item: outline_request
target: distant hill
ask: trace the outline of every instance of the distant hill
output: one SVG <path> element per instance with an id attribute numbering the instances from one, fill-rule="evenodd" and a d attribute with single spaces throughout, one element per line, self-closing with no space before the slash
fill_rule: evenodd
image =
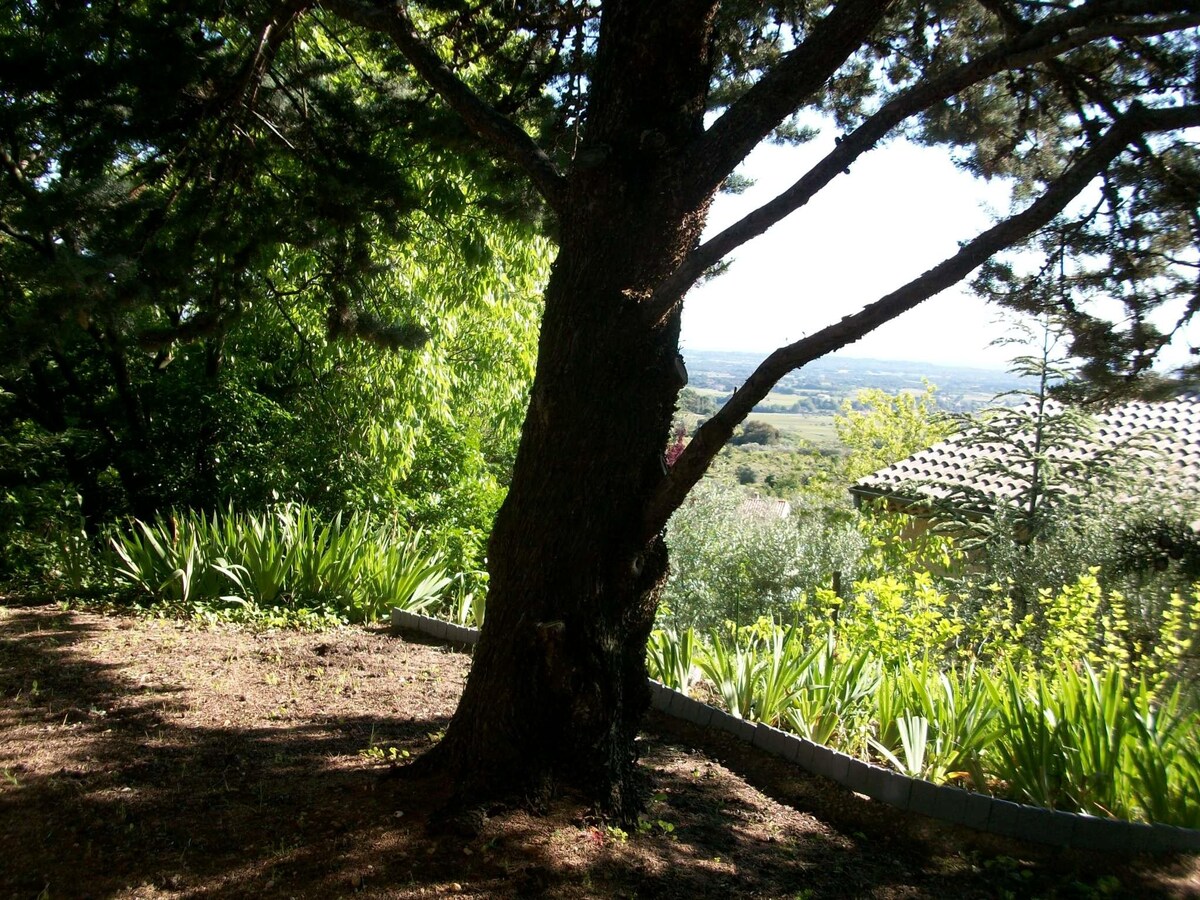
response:
<path id="1" fill-rule="evenodd" d="M 843 400 L 863 388 L 878 388 L 893 394 L 904 390 L 921 391 L 926 380 L 938 387 L 938 406 L 947 411 L 967 412 L 989 404 L 996 395 L 1022 386 L 1022 380 L 1004 371 L 913 362 L 853 358 L 834 355 L 817 360 L 785 377 L 757 410 L 763 412 L 821 415 L 837 410 Z M 684 350 L 689 377 L 689 386 L 705 393 L 728 395 L 741 385 L 762 360 L 764 355 L 746 352 Z"/>

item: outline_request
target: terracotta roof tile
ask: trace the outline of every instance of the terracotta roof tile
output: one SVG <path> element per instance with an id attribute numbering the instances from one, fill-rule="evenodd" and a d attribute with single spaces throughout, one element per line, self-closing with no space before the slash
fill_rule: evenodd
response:
<path id="1" fill-rule="evenodd" d="M 1136 452 L 1145 458 L 1147 474 L 1179 495 L 1200 500 L 1200 394 L 1190 394 L 1165 402 L 1134 401 L 1095 416 L 1096 432 L 1087 444 L 1057 449 L 1053 454 L 1062 462 L 1082 461 L 1103 449 L 1113 448 L 1138 437 Z M 999 474 L 980 471 L 981 465 L 1005 452 L 1001 444 L 966 444 L 960 434 L 860 479 L 852 488 L 853 493 L 873 495 L 881 494 L 943 498 L 962 488 L 972 488 L 996 502 L 1019 496 L 1023 484 Z"/>

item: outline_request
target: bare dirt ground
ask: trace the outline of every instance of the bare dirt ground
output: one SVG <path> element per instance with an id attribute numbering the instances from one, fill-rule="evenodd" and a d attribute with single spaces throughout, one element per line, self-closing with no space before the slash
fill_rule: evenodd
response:
<path id="1" fill-rule="evenodd" d="M 657 718 L 648 720 L 641 750 L 654 795 L 643 827 L 626 834 L 592 818 L 567 796 L 538 816 L 523 808 L 492 809 L 471 838 L 429 828 L 429 818 L 446 796 L 445 784 L 392 776 L 388 757 L 412 758 L 438 739 L 452 712 L 470 661 L 469 655 L 377 629 L 265 633 L 11 602 L 0 606 L 0 896 L 17 898 L 384 897 L 457 896 L 483 898 L 992 897 L 1200 896 L 1200 865 L 1191 857 L 1128 860 L 1075 854 L 1000 841 L 889 810 L 733 742 Z"/>

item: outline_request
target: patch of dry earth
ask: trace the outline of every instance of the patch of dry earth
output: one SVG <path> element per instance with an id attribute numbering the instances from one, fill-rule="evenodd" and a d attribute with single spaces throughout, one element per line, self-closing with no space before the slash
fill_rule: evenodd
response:
<path id="1" fill-rule="evenodd" d="M 469 839 L 426 827 L 448 790 L 441 782 L 387 777 L 389 754 L 415 756 L 439 738 L 458 700 L 470 655 L 379 630 L 255 633 L 240 629 L 11 603 L 0 610 L 0 895 L 10 897 L 414 897 L 444 895 L 485 898 L 984 897 L 1199 896 L 1196 859 L 1112 860 L 1002 842 L 881 807 L 730 740 L 660 718 L 651 718 L 640 746 L 654 794 L 643 829 L 627 835 L 590 818 L 568 796 L 537 816 L 523 808 L 492 810 Z"/>

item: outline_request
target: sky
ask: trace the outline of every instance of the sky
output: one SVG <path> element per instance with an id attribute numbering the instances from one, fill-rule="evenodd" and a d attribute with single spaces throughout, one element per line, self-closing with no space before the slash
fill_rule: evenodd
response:
<path id="1" fill-rule="evenodd" d="M 733 254 L 733 265 L 725 274 L 693 290 L 685 301 L 682 338 L 684 350 L 750 350 L 763 353 L 811 334 L 889 293 L 955 252 L 959 243 L 988 228 L 1008 207 L 1009 187 L 1001 181 L 986 183 L 954 167 L 947 151 L 896 140 L 860 159 L 803 208 Z M 1012 346 L 991 346 L 995 340 L 1012 334 L 999 309 L 972 295 L 966 279 L 840 352 L 848 356 L 1003 369 L 1020 350 Z M 724 228 L 790 185 L 832 147 L 831 128 L 819 138 L 801 147 L 759 146 L 739 171 L 757 182 L 742 195 L 721 195 L 713 206 L 706 237 Z"/>
<path id="2" fill-rule="evenodd" d="M 683 313 L 684 349 L 768 351 L 823 328 L 897 288 L 956 251 L 959 243 L 990 226 L 989 208 L 998 213 L 1006 209 L 1008 190 L 1004 183 L 984 184 L 956 169 L 945 151 L 896 141 L 858 161 L 801 210 L 733 253 L 733 265 L 725 274 L 690 292 Z M 970 293 L 965 285 L 944 292 L 844 350 L 843 355 L 1004 368 L 1013 351 L 988 346 L 1007 332 L 996 320 L 998 311 Z M 711 214 L 706 235 L 716 233 L 790 185 L 832 147 L 832 138 L 822 137 L 802 147 L 759 146 L 739 171 L 755 180 L 755 185 L 740 195 L 720 195 Z"/>

